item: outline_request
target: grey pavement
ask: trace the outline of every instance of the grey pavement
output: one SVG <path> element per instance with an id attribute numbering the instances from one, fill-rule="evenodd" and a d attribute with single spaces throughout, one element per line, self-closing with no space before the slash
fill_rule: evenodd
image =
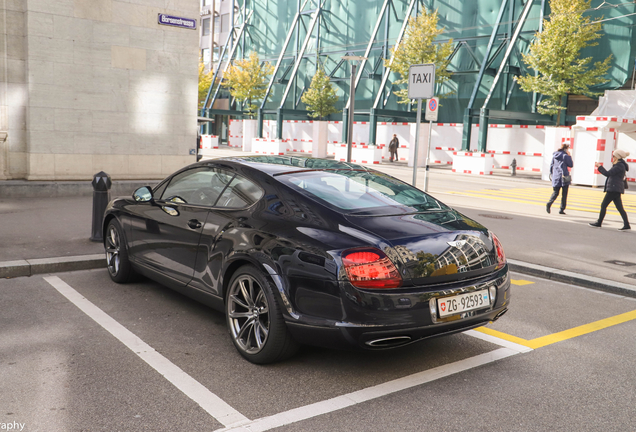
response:
<path id="1" fill-rule="evenodd" d="M 567 215 L 546 214 L 544 206 L 506 201 L 486 200 L 456 193 L 472 189 L 492 189 L 499 190 L 550 186 L 541 180 L 538 174 L 519 172 L 516 177 L 511 177 L 508 171 L 498 170 L 491 176 L 475 176 L 453 173 L 446 167 L 434 167 L 429 172 L 429 193 L 493 230 L 502 241 L 511 268 L 515 271 L 619 294 L 636 297 L 636 232 L 621 233 L 616 230 L 620 225 L 618 216 L 608 216 L 603 229 L 592 229 L 586 225 L 597 216 L 589 212 L 567 210 Z M 105 267 L 102 243 L 89 240 L 91 234 L 93 193 L 90 181 L 80 182 L 50 182 L 0 181 L 0 277 L 17 277 L 37 274 Z M 372 167 L 411 183 L 413 170 L 403 163 L 383 163 Z M 139 186 L 156 184 L 160 179 L 135 181 L 114 181 L 110 197 L 128 195 Z M 227 147 L 207 152 L 204 157 L 219 157 L 248 154 Z M 425 169 L 418 169 L 417 184 L 423 190 Z M 636 223 L 636 215 L 631 213 L 632 223 Z"/>

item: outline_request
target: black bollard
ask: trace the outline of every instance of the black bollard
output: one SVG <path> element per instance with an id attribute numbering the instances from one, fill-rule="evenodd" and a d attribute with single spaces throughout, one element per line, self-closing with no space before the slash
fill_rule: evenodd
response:
<path id="1" fill-rule="evenodd" d="M 513 158 L 512 162 L 510 166 L 511 170 L 511 176 L 516 176 L 516 172 L 517 164 L 516 159 Z"/>
<path id="2" fill-rule="evenodd" d="M 102 171 L 94 175 L 92 182 L 93 190 L 92 230 L 91 241 L 99 242 L 103 242 L 102 223 L 105 210 L 110 200 L 110 189 L 112 184 L 110 176 Z"/>

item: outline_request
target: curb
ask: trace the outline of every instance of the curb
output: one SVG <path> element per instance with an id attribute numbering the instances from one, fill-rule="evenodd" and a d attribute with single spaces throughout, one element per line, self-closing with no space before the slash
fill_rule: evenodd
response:
<path id="1" fill-rule="evenodd" d="M 0 278 L 11 278 L 58 272 L 97 269 L 106 267 L 105 259 L 103 254 L 88 255 L 65 257 L 0 262 Z M 636 298 L 636 286 L 580 274 L 515 260 L 508 259 L 508 264 L 511 271 L 547 279 L 620 295 Z"/>
<path id="2" fill-rule="evenodd" d="M 508 264 L 511 271 L 517 272 L 555 281 L 561 282 L 615 294 L 636 298 L 636 286 L 580 274 L 567 271 L 519 261 L 508 259 Z"/>
<path id="3" fill-rule="evenodd" d="M 0 262 L 0 278 L 11 278 L 27 276 L 31 276 L 37 274 L 41 274 L 82 270 L 102 268 L 106 267 L 106 261 L 103 254 L 96 254 L 92 255 L 88 255 L 64 257 L 39 259 L 9 261 L 5 262 Z"/>

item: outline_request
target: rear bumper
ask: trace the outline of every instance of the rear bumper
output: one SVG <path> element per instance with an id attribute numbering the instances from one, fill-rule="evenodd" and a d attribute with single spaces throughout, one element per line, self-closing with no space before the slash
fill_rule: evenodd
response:
<path id="1" fill-rule="evenodd" d="M 287 320 L 288 329 L 299 342 L 319 346 L 339 348 L 384 349 L 402 346 L 428 338 L 456 333 L 484 325 L 497 319 L 507 311 L 510 300 L 510 281 L 507 266 L 489 277 L 469 284 L 415 292 L 389 293 L 378 293 L 361 292 L 350 287 L 344 287 L 343 308 L 349 319 L 337 321 L 305 316 Z M 438 298 L 473 291 L 490 288 L 495 286 L 496 296 L 494 303 L 488 308 L 442 318 L 429 305 Z"/>
<path id="2" fill-rule="evenodd" d="M 299 342 L 322 347 L 346 349 L 355 348 L 369 350 L 381 350 L 399 347 L 434 337 L 449 335 L 482 326 L 497 319 L 506 312 L 508 308 L 500 308 L 470 319 L 464 319 L 449 323 L 443 323 L 433 324 L 421 327 L 396 327 L 392 328 L 381 326 L 357 326 L 353 325 L 325 326 L 311 325 L 287 322 L 288 327 L 293 337 Z"/>

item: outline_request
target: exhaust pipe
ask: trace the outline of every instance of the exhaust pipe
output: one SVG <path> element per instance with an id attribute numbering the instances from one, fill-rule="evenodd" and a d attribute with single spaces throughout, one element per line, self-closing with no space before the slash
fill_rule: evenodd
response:
<path id="1" fill-rule="evenodd" d="M 509 310 L 507 308 L 497 314 L 494 318 L 492 322 L 496 321 L 497 320 L 502 316 Z"/>
<path id="2" fill-rule="evenodd" d="M 409 343 L 411 340 L 411 336 L 398 336 L 394 337 L 384 338 L 372 340 L 365 342 L 365 344 L 371 347 L 376 348 L 386 348 L 395 347 Z"/>

